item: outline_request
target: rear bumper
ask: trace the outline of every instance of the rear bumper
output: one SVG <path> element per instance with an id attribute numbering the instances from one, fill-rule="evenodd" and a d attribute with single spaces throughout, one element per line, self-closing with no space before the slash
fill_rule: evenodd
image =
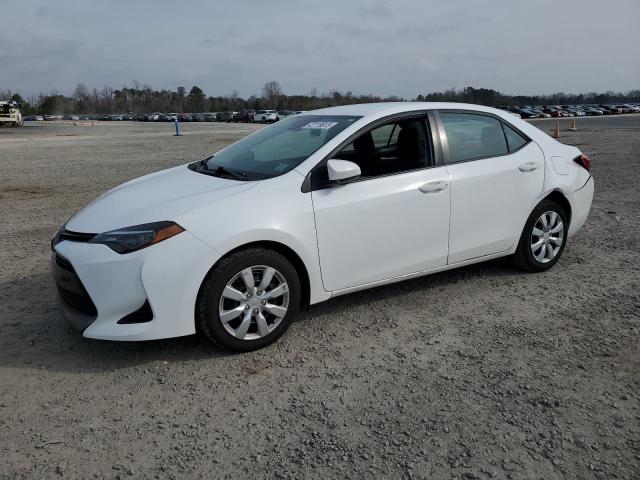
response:
<path id="1" fill-rule="evenodd" d="M 585 185 L 573 193 L 569 199 L 571 205 L 572 213 L 571 223 L 569 229 L 568 235 L 572 236 L 576 233 L 578 229 L 582 227 L 586 221 L 590 211 L 594 192 L 594 183 L 593 178 L 591 175 L 585 184 Z"/>

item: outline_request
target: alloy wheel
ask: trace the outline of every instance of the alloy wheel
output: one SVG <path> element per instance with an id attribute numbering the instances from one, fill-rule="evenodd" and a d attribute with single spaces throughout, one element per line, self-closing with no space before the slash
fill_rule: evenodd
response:
<path id="1" fill-rule="evenodd" d="M 287 313 L 289 302 L 289 288 L 284 276 L 277 270 L 271 267 L 263 265 L 255 265 L 244 269 L 236 274 L 227 284 L 222 292 L 219 304 L 219 318 L 226 331 L 236 338 L 243 340 L 254 340 L 265 337 L 275 330 Z"/>
<path id="2" fill-rule="evenodd" d="M 558 254 L 562 248 L 564 236 L 564 225 L 561 217 L 556 211 L 546 211 L 538 218 L 533 227 L 530 242 L 531 251 L 536 261 L 544 264 L 552 261 Z"/>

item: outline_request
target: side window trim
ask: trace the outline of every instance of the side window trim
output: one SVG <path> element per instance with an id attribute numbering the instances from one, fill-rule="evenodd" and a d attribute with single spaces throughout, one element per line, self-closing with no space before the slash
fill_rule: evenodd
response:
<path id="1" fill-rule="evenodd" d="M 356 180 L 352 183 L 402 174 L 410 172 L 442 166 L 444 165 L 442 151 L 440 145 L 440 138 L 435 138 L 434 131 L 435 121 L 432 117 L 434 110 L 420 110 L 416 111 L 389 115 L 381 118 L 364 126 L 341 143 L 322 159 L 310 170 L 305 178 L 301 187 L 301 193 L 308 193 L 315 190 L 330 188 L 326 186 L 312 186 L 312 180 L 313 174 L 319 169 L 326 166 L 327 161 L 365 132 L 370 131 L 392 121 L 397 121 L 407 119 L 421 118 L 424 124 L 428 140 L 430 140 L 431 155 L 430 156 L 431 164 L 425 167 L 382 175 L 370 178 L 365 178 Z"/>
<path id="2" fill-rule="evenodd" d="M 393 137 L 393 135 L 397 127 L 397 123 L 394 123 L 393 127 L 388 137 L 386 145 L 387 147 L 391 145 L 391 140 Z"/>
<path id="3" fill-rule="evenodd" d="M 440 139 L 442 146 L 443 160 L 445 165 L 452 165 L 493 158 L 511 155 L 531 143 L 531 139 L 519 129 L 500 117 L 491 113 L 479 111 L 459 109 L 441 109 L 432 111 L 436 122 Z M 439 113 L 446 113 L 469 114 L 486 116 L 496 119 L 501 123 L 501 127 L 507 147 L 508 153 L 506 154 L 486 156 L 474 158 L 458 162 L 450 162 L 450 153 L 447 135 Z M 516 150 L 510 151 L 509 144 L 503 127 L 506 125 L 511 128 L 527 141 Z"/>

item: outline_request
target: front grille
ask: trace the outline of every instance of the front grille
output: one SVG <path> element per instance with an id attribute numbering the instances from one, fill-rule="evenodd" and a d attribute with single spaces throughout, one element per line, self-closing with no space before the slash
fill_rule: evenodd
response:
<path id="1" fill-rule="evenodd" d="M 75 232 L 64 229 L 59 232 L 59 240 L 61 241 L 66 240 L 78 242 L 87 242 L 96 236 L 96 234 L 90 233 L 85 233 Z"/>
<path id="2" fill-rule="evenodd" d="M 86 315 L 94 317 L 97 316 L 97 309 L 76 273 L 74 268 L 70 261 L 57 253 L 54 253 L 54 276 L 61 301 L 71 308 Z"/>
<path id="3" fill-rule="evenodd" d="M 62 301 L 72 308 L 80 312 L 90 316 L 97 316 L 97 310 L 91 299 L 85 291 L 80 294 L 72 292 L 58 286 L 58 292 Z"/>

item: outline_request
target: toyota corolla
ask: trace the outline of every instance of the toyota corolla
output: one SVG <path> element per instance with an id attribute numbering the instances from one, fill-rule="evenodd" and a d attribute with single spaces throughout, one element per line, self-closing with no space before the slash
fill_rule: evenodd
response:
<path id="1" fill-rule="evenodd" d="M 252 134 L 207 158 L 132 180 L 102 195 L 66 222 L 52 240 L 52 265 L 62 315 L 88 338 L 137 341 L 189 335 L 199 331 L 225 350 L 246 351 L 262 347 L 280 338 L 304 305 L 319 303 L 339 295 L 509 255 L 520 268 L 535 272 L 547 270 L 559 261 L 568 239 L 583 225 L 590 209 L 594 188 L 588 158 L 575 147 L 562 144 L 535 127 L 504 111 L 475 105 L 443 103 L 386 103 L 335 107 L 292 116 Z"/>

